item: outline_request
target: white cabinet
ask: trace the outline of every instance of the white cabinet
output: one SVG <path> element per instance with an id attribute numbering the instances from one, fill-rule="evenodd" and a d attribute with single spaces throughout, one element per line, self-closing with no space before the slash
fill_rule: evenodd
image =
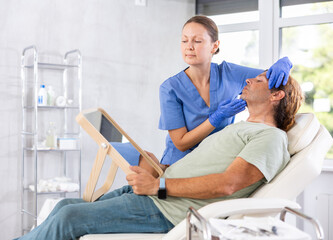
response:
<path id="1" fill-rule="evenodd" d="M 325 239 L 329 240 L 333 240 L 333 190 L 332 186 L 333 178 L 333 160 L 324 160 L 324 166 L 320 175 L 312 182 L 307 186 L 302 194 L 297 198 L 297 202 L 302 206 L 303 212 L 310 215 L 318 220 L 321 224 L 323 228 L 324 232 Z M 297 222 L 297 227 L 307 232 L 315 239 L 315 232 L 310 224 L 301 222 Z"/>
<path id="2" fill-rule="evenodd" d="M 44 201 L 48 198 L 80 197 L 81 189 L 81 133 L 80 128 L 75 120 L 76 115 L 81 111 L 82 60 L 80 50 L 68 51 L 63 57 L 53 53 L 42 54 L 38 52 L 36 46 L 31 46 L 24 49 L 22 53 L 21 69 L 22 87 L 22 132 L 21 136 L 22 142 L 21 177 L 22 186 L 21 193 L 21 200 L 22 234 L 28 231 L 37 224 L 37 217 Z M 49 100 L 52 100 L 52 95 L 56 103 L 49 102 L 42 106 L 38 103 L 38 92 L 41 85 L 45 85 L 46 91 L 50 86 L 53 92 L 49 91 Z M 51 124 L 55 133 L 51 142 L 48 133 Z M 59 139 L 62 142 L 58 144 Z"/>

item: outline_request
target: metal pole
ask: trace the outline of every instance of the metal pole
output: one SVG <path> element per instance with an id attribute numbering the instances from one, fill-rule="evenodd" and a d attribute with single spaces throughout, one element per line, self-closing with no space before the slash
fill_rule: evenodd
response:
<path id="1" fill-rule="evenodd" d="M 187 214 L 186 223 L 187 223 L 186 230 L 187 235 L 186 239 L 189 240 L 193 239 L 192 238 L 192 226 L 194 226 L 196 225 L 192 223 L 191 220 L 192 215 L 197 219 L 199 223 L 202 228 L 203 238 L 205 240 L 211 240 L 211 231 L 209 225 L 209 223 L 192 207 L 190 207 Z"/>
<path id="2" fill-rule="evenodd" d="M 76 54 L 77 54 L 77 65 L 78 83 L 78 102 L 79 112 L 83 111 L 82 110 L 82 56 L 80 50 L 76 49 L 75 49 L 65 53 L 64 60 L 65 64 L 68 64 L 68 59 L 69 55 Z M 78 136 L 79 142 L 79 174 L 78 178 L 79 184 L 79 197 L 81 197 L 81 151 L 82 147 L 81 134 L 81 128 L 79 128 L 79 132 Z M 64 76 L 64 82 L 66 79 L 66 84 L 67 82 L 67 73 L 66 71 L 66 76 Z M 65 114 L 66 118 L 66 125 L 67 123 L 67 114 Z M 66 130 L 67 132 L 67 127 Z"/>
<path id="3" fill-rule="evenodd" d="M 286 207 L 281 211 L 280 215 L 280 219 L 281 221 L 285 221 L 285 217 L 287 212 L 291 213 L 310 222 L 314 227 L 316 232 L 317 238 L 319 240 L 323 240 L 324 238 L 324 233 L 321 225 L 318 220 L 317 220 L 302 213 L 288 207 Z"/>

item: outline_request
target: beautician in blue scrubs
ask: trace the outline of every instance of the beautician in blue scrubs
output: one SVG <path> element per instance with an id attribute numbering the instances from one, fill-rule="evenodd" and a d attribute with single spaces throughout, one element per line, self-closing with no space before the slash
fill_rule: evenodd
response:
<path id="1" fill-rule="evenodd" d="M 162 158 L 161 163 L 167 165 L 171 165 L 190 152 L 207 136 L 222 129 L 229 124 L 233 123 L 235 114 L 244 110 L 246 105 L 245 101 L 237 98 L 246 84 L 246 79 L 255 77 L 264 71 L 262 70 L 245 67 L 223 61 L 220 65 L 211 62 L 213 55 L 219 52 L 218 28 L 212 20 L 204 16 L 194 16 L 185 23 L 182 31 L 181 48 L 183 59 L 189 66 L 178 74 L 166 80 L 160 87 L 160 102 L 161 114 L 159 124 L 159 128 L 163 130 L 168 130 L 168 134 L 166 138 L 166 148 Z M 286 56 L 278 61 L 267 71 L 267 78 L 269 78 L 269 88 L 278 87 L 281 83 L 286 84 L 292 64 Z M 277 76 L 277 72 L 283 72 Z"/>

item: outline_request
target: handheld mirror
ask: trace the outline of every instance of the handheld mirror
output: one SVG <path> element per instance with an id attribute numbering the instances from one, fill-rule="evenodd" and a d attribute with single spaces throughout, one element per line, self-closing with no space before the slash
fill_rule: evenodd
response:
<path id="1" fill-rule="evenodd" d="M 92 202 L 96 200 L 109 190 L 114 180 L 116 172 L 119 166 L 126 174 L 132 173 L 129 168 L 130 164 L 126 159 L 127 155 L 122 151 L 116 151 L 120 149 L 121 143 L 131 144 L 132 149 L 135 148 L 141 155 L 143 160 L 147 161 L 156 171 L 160 177 L 163 173 L 163 172 L 158 165 L 150 158 L 148 154 L 141 149 L 127 134 L 101 107 L 97 109 L 90 109 L 80 112 L 76 119 L 76 120 L 80 125 L 93 139 L 97 143 L 99 147 L 91 173 L 82 198 L 86 201 Z M 96 186 L 106 157 L 108 154 L 112 160 L 107 178 L 102 187 L 95 191 Z"/>

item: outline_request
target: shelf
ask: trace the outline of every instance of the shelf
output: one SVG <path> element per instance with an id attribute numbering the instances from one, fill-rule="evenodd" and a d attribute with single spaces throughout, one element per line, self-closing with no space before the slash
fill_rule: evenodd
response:
<path id="1" fill-rule="evenodd" d="M 21 209 L 21 213 L 27 214 L 35 218 L 37 218 L 37 216 L 30 212 L 24 209 Z M 27 230 L 29 231 L 32 229 L 28 230 L 30 229 Z"/>
<path id="2" fill-rule="evenodd" d="M 38 64 L 38 68 L 42 69 L 59 70 L 64 70 L 70 68 L 76 68 L 80 67 L 77 65 L 63 64 L 59 64 L 45 63 L 39 62 Z M 33 69 L 34 67 L 33 63 L 32 65 L 25 65 L 24 68 Z"/>
<path id="3" fill-rule="evenodd" d="M 75 109 L 79 110 L 80 108 L 77 106 L 62 106 L 64 107 L 56 106 L 37 106 L 37 109 L 45 110 L 48 109 L 46 110 L 53 109 Z M 36 107 L 32 106 L 24 106 L 24 109 L 33 109 Z"/>
<path id="4" fill-rule="evenodd" d="M 63 60 L 57 58 L 55 63 L 52 62 L 52 58 L 45 58 L 41 60 L 36 47 L 33 45 L 23 49 L 21 61 L 22 99 L 22 104 L 21 108 L 23 119 L 21 134 L 22 143 L 21 150 L 23 152 L 22 157 L 21 177 L 22 181 L 21 190 L 21 212 L 33 217 L 34 226 L 37 226 L 38 207 L 39 201 L 52 195 L 52 197 L 68 197 L 67 194 L 72 194 L 81 196 L 81 165 L 82 161 L 81 157 L 81 130 L 76 126 L 73 118 L 81 110 L 82 70 L 82 59 L 80 51 L 78 49 L 66 52 L 63 56 Z M 68 161 L 77 161 L 74 164 L 78 165 L 74 171 L 78 176 L 74 178 L 79 182 L 75 185 L 60 185 L 54 188 L 38 185 L 37 180 L 41 177 L 38 175 L 42 172 L 48 175 L 53 173 L 52 165 L 58 166 L 55 170 L 62 169 L 62 174 L 67 178 L 73 175 L 72 171 L 68 171 L 69 167 Z M 37 103 L 37 93 L 42 80 L 47 79 L 48 84 L 57 83 L 60 90 L 60 96 L 72 98 L 62 102 L 66 106 L 39 106 Z M 47 148 L 46 143 L 40 142 L 46 138 L 45 132 L 47 125 L 45 119 L 61 119 L 60 124 L 57 129 L 61 138 L 76 138 L 77 145 L 58 145 L 62 147 L 74 147 L 71 149 Z M 61 161 L 53 161 L 48 169 L 41 168 L 40 164 L 48 160 L 52 154 L 52 159 L 61 159 Z M 21 219 L 22 222 L 21 229 L 24 232 L 30 224 L 29 220 L 22 216 Z M 30 187 L 26 186 L 25 182 L 30 182 L 34 186 L 38 186 L 38 188 Z M 42 74 L 42 78 L 39 78 L 39 74 Z M 26 171 L 26 166 L 29 166 Z"/>
<path id="5" fill-rule="evenodd" d="M 37 192 L 37 195 L 45 195 L 60 194 L 68 194 L 73 193 L 77 193 L 80 191 L 56 191 L 54 192 Z M 35 193 L 35 191 L 33 191 L 28 188 L 24 188 L 24 190 L 32 193 Z"/>
<path id="6" fill-rule="evenodd" d="M 26 132 L 24 131 L 20 133 L 23 135 L 34 135 L 35 133 L 30 132 Z"/>
<path id="7" fill-rule="evenodd" d="M 78 138 L 80 137 L 80 133 L 72 133 L 66 132 L 66 134 L 65 132 L 61 138 L 67 138 L 65 137 L 74 138 Z M 24 135 L 35 135 L 35 133 L 33 132 L 22 131 L 21 134 Z"/>
<path id="8" fill-rule="evenodd" d="M 79 149 L 50 149 L 44 148 L 46 149 L 37 149 L 38 152 L 61 152 L 76 151 L 82 151 Z M 24 150 L 29 151 L 33 151 L 36 149 L 34 148 L 23 148 Z"/>

